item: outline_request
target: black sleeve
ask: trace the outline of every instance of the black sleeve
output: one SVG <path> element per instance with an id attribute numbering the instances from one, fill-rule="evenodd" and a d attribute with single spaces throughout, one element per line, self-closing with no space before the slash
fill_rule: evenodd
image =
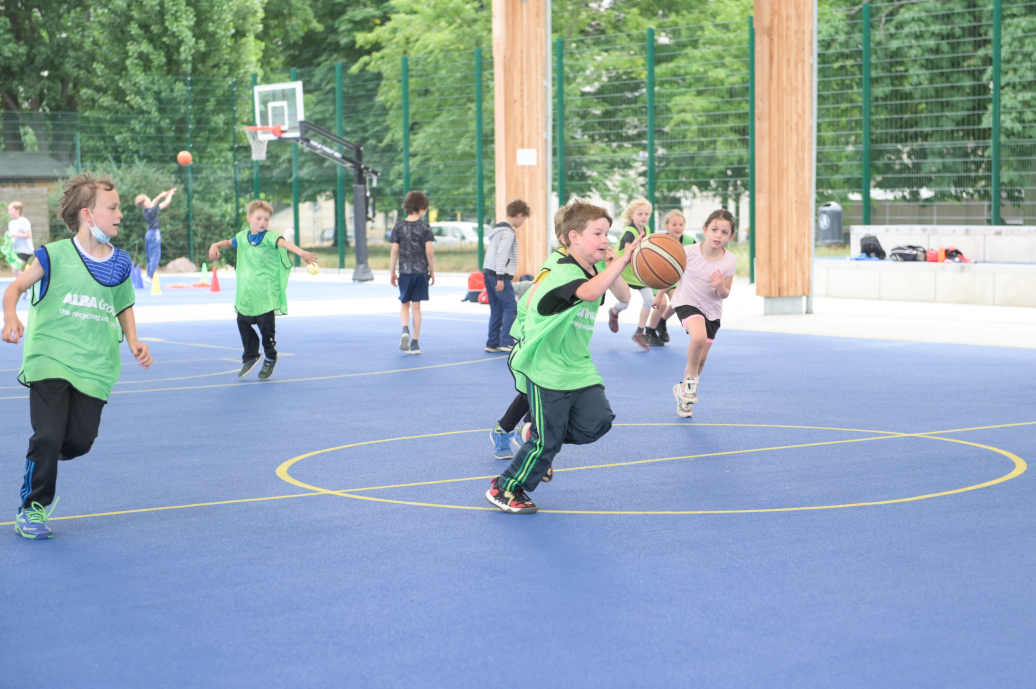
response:
<path id="1" fill-rule="evenodd" d="M 399 232 L 403 226 L 401 222 L 397 222 L 391 231 L 391 243 L 399 244 Z"/>
<path id="2" fill-rule="evenodd" d="M 579 287 L 587 282 L 587 279 L 578 279 L 559 286 L 546 293 L 539 301 L 537 307 L 538 313 L 543 316 L 555 315 L 568 309 L 579 300 L 575 295 Z"/>
<path id="3" fill-rule="evenodd" d="M 632 230 L 627 229 L 621 236 L 618 246 L 618 250 L 620 251 L 624 249 L 626 245 L 633 241 L 638 235 Z"/>

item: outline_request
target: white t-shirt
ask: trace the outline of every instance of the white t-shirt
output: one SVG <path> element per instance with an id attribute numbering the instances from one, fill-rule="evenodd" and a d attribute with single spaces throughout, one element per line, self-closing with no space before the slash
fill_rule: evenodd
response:
<path id="1" fill-rule="evenodd" d="M 731 252 L 725 250 L 721 258 L 714 262 L 707 261 L 701 253 L 702 244 L 693 244 L 685 247 L 687 265 L 683 276 L 676 286 L 672 301 L 674 307 L 682 305 L 693 306 L 701 310 L 708 320 L 719 320 L 722 314 L 722 301 L 711 281 L 711 275 L 719 269 L 724 279 L 731 277 L 736 273 L 737 257 Z"/>
<path id="2" fill-rule="evenodd" d="M 31 223 L 25 216 L 9 221 L 8 234 L 18 233 L 31 232 Z M 13 238 L 13 247 L 16 253 L 29 254 L 34 252 L 33 242 L 31 236 L 23 238 Z"/>

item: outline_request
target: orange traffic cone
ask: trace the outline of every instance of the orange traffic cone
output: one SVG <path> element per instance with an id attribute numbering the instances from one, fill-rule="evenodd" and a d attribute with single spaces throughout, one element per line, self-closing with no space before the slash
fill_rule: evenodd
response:
<path id="1" fill-rule="evenodd" d="M 221 292 L 220 288 L 217 274 L 217 270 L 214 265 L 212 272 L 212 279 L 210 285 L 210 292 Z"/>

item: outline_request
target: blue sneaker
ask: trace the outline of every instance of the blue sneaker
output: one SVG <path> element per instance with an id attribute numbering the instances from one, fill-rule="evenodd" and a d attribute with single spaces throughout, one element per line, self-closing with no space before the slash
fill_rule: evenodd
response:
<path id="1" fill-rule="evenodd" d="M 527 422 L 514 430 L 510 435 L 510 448 L 512 452 L 512 456 L 517 453 L 522 446 L 528 441 L 531 433 L 531 423 Z"/>
<path id="2" fill-rule="evenodd" d="M 509 441 L 512 435 L 511 433 L 505 433 L 500 430 L 498 423 L 491 432 L 491 437 L 494 443 L 494 456 L 496 459 L 505 460 L 514 458 L 510 446 Z"/>
<path id="3" fill-rule="evenodd" d="M 19 508 L 16 518 L 15 526 L 17 534 L 30 539 L 50 539 L 54 534 L 46 523 L 60 498 L 56 498 L 49 511 L 38 503 L 33 503 L 29 509 Z"/>

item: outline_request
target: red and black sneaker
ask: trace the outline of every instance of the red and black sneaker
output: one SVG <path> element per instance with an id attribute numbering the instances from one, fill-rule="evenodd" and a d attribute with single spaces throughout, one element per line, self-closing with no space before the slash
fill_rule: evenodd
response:
<path id="1" fill-rule="evenodd" d="M 617 333 L 619 329 L 618 313 L 613 310 L 615 309 L 609 309 L 608 314 L 608 326 L 612 333 Z"/>
<path id="2" fill-rule="evenodd" d="M 494 479 L 486 493 L 487 500 L 496 507 L 506 512 L 514 514 L 529 514 L 534 513 L 539 509 L 520 488 L 515 491 L 506 491 L 498 486 L 498 479 Z"/>
<path id="3" fill-rule="evenodd" d="M 667 331 L 667 324 L 665 320 L 660 320 L 656 329 L 659 338 L 663 344 L 670 342 L 670 337 Z"/>

